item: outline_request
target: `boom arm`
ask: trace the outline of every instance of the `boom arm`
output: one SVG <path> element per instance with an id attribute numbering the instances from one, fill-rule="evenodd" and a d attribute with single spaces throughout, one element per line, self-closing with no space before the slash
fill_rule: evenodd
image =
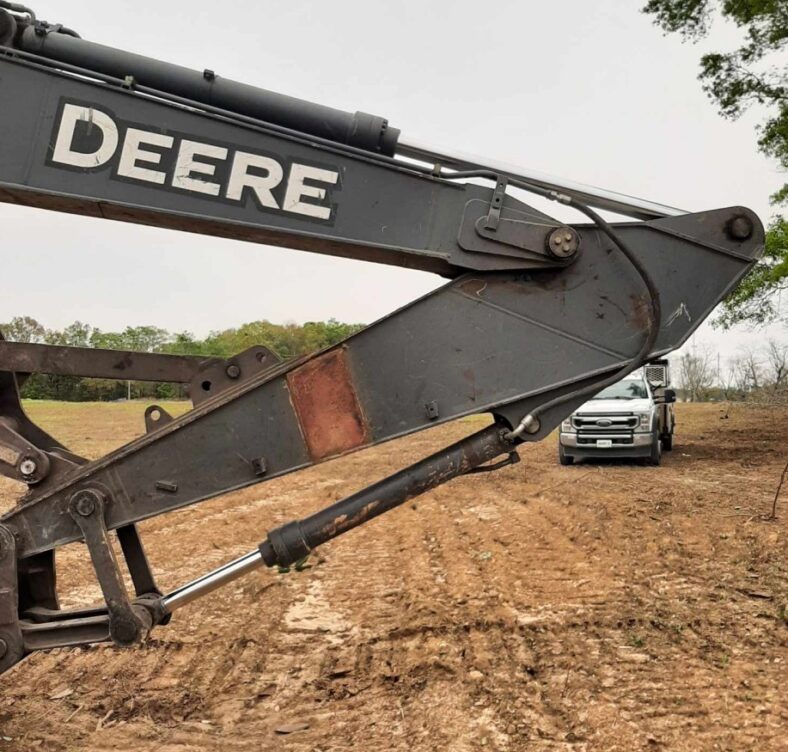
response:
<path id="1" fill-rule="evenodd" d="M 383 118 L 331 110 L 96 45 L 36 21 L 28 9 L 0 2 L 0 59 L 0 201 L 216 235 L 432 271 L 450 279 L 446 285 L 336 346 L 301 360 L 282 363 L 260 348 L 227 361 L 149 363 L 169 374 L 176 367 L 188 372 L 195 408 L 174 421 L 160 407 L 147 410 L 147 435 L 95 462 L 81 460 L 30 423 L 19 406 L 16 371 L 20 362 L 91 376 L 113 366 L 109 355 L 79 351 L 79 368 L 63 364 L 67 355 L 0 347 L 0 444 L 16 458 L 5 470 L 29 485 L 28 494 L 0 523 L 0 616 L 2 670 L 35 649 L 109 639 L 127 645 L 197 596 L 260 565 L 290 564 L 321 543 L 453 477 L 476 469 L 504 454 L 513 462 L 519 442 L 543 438 L 588 395 L 644 361 L 679 347 L 762 252 L 763 230 L 755 214 L 739 207 L 692 214 L 603 191 L 402 144 Z M 493 426 L 315 515 L 270 532 L 259 550 L 166 596 L 158 592 L 134 524 L 138 521 L 468 414 L 491 413 Z M 106 605 L 76 612 L 59 611 L 55 587 L 54 549 L 80 538 L 87 542 Z M 568 226 L 510 196 L 511 186 L 574 205 L 593 221 Z M 127 595 L 108 537 L 116 529 L 137 593 Z M 610 226 L 583 202 L 646 219 Z"/>

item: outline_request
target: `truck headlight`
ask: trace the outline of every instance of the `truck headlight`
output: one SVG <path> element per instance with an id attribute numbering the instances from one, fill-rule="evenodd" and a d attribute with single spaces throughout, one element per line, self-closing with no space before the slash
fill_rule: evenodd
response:
<path id="1" fill-rule="evenodd" d="M 571 417 L 564 420 L 561 424 L 561 432 L 574 432 L 576 430 L 572 424 Z"/>
<path id="2" fill-rule="evenodd" d="M 636 431 L 642 432 L 646 432 L 651 430 L 651 412 L 638 413 L 639 419 L 638 425 Z"/>

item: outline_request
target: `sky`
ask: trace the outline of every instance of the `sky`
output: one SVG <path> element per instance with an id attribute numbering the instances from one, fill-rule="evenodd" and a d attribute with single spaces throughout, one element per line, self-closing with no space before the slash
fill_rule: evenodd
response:
<path id="1" fill-rule="evenodd" d="M 690 210 L 702 210 L 742 204 L 755 210 L 765 223 L 773 213 L 767 199 L 786 179 L 756 148 L 757 112 L 730 123 L 719 116 L 696 79 L 702 51 L 736 46 L 736 29 L 718 26 L 710 41 L 694 46 L 662 34 L 640 10 L 644 0 L 554 0 L 550 2 L 503 0 L 487 7 L 465 0 L 367 2 L 362 0 L 264 2 L 235 0 L 219 5 L 201 0 L 147 4 L 144 17 L 137 1 L 28 0 L 41 18 L 75 28 L 84 38 L 173 62 L 350 111 L 360 110 L 385 116 L 410 141 L 426 142 L 441 150 L 474 153 Z M 27 314 L 56 329 L 79 319 L 107 331 L 146 323 L 198 335 L 259 319 L 300 322 L 330 318 L 369 323 L 443 283 L 437 276 L 387 266 L 0 204 L 4 285 L 0 303 L 0 321 Z M 787 340 L 786 326 L 722 333 L 705 324 L 694 339 L 726 357 L 770 337 Z"/>

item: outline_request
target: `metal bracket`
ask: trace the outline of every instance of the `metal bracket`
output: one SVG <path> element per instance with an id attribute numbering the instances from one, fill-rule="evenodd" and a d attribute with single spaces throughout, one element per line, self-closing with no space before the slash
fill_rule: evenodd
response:
<path id="1" fill-rule="evenodd" d="M 484 228 L 494 233 L 497 229 L 499 224 L 508 182 L 507 178 L 499 176 L 494 190 L 489 212 L 484 222 Z"/>
<path id="2" fill-rule="evenodd" d="M 225 361 L 212 361 L 205 364 L 193 377 L 188 388 L 189 396 L 195 406 L 251 377 L 271 368 L 281 363 L 281 359 L 272 351 L 268 348 L 263 346 L 253 346 Z"/>
<path id="3" fill-rule="evenodd" d="M 12 421 L 7 418 L 0 417 L 0 474 L 13 479 L 32 485 L 39 483 L 50 473 L 50 462 L 49 457 L 11 427 Z"/>
<path id="4" fill-rule="evenodd" d="M 466 205 L 458 236 L 458 245 L 466 251 L 516 259 L 522 264 L 522 268 L 546 268 L 567 266 L 575 259 L 580 246 L 580 234 L 573 228 L 560 224 L 537 212 L 530 213 L 503 206 L 503 192 L 497 189 L 505 185 L 505 181 L 500 181 L 490 203 L 477 199 L 469 201 Z"/>
<path id="5" fill-rule="evenodd" d="M 39 488 L 50 485 L 76 466 L 84 464 L 86 460 L 70 452 L 59 442 L 32 422 L 22 408 L 19 393 L 19 378 L 25 376 L 4 369 L 0 364 L 0 474 Z M 0 354 L 5 346 L 16 344 L 6 342 L 0 331 Z"/>
<path id="6" fill-rule="evenodd" d="M 69 512 L 82 531 L 107 606 L 110 635 L 115 645 L 126 646 L 139 642 L 144 635 L 152 626 L 152 620 L 146 608 L 131 605 L 104 519 L 105 494 L 97 488 L 88 488 L 76 492 L 71 498 L 69 504 Z"/>
<path id="7" fill-rule="evenodd" d="M 476 229 L 479 235 L 527 251 L 545 253 L 557 259 L 569 259 L 579 250 L 580 239 L 578 233 L 569 227 L 507 219 L 503 220 L 501 216 L 508 183 L 507 177 L 499 176 L 495 187 L 487 216 L 476 221 Z"/>
<path id="8" fill-rule="evenodd" d="M 511 451 L 506 458 L 495 463 L 487 465 L 483 465 L 472 468 L 465 473 L 467 475 L 492 472 L 510 465 L 518 464 L 521 460 L 520 455 L 515 451 Z"/>
<path id="9" fill-rule="evenodd" d="M 146 433 L 149 433 L 160 428 L 167 425 L 173 421 L 173 417 L 165 409 L 158 405 L 151 405 L 145 410 L 144 417 L 146 429 Z"/>

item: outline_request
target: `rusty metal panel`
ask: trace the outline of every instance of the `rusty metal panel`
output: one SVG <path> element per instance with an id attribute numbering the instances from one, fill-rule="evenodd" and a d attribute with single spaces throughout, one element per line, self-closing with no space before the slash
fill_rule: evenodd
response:
<path id="1" fill-rule="evenodd" d="M 292 402 L 311 456 L 314 461 L 337 455 L 368 443 L 368 426 L 356 394 L 356 390 L 348 366 L 344 348 L 339 348 L 309 361 L 289 374 L 287 380 Z"/>

